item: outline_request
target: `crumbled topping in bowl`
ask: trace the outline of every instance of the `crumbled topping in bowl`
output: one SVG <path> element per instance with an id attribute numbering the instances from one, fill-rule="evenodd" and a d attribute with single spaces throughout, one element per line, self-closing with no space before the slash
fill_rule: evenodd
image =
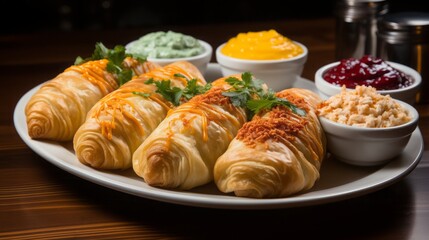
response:
<path id="1" fill-rule="evenodd" d="M 353 90 L 346 90 L 345 85 L 339 94 L 337 94 L 322 102 L 318 107 L 318 112 L 319 116 L 323 117 L 336 122 L 352 126 L 356 126 L 372 128 L 383 128 L 401 125 L 410 121 L 411 119 L 409 112 L 399 103 L 388 95 L 382 95 L 378 93 L 374 87 L 358 86 Z"/>

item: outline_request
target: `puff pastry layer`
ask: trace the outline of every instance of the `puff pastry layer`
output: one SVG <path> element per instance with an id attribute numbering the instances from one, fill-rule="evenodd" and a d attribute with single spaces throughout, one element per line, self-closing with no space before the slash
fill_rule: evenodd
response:
<path id="1" fill-rule="evenodd" d="M 60 141 L 70 141 L 79 127 L 85 120 L 87 113 L 96 102 L 106 95 L 119 87 L 116 76 L 106 71 L 107 59 L 102 60 L 90 61 L 80 65 L 71 66 L 54 78 L 44 83 L 36 93 L 31 98 L 25 108 L 25 112 L 29 136 L 34 139 L 46 139 Z M 133 70 L 135 75 L 139 75 L 160 66 L 148 61 L 141 63 L 134 59 L 130 58 L 126 58 L 123 64 Z"/>
<path id="2" fill-rule="evenodd" d="M 214 81 L 210 90 L 203 94 L 197 96 L 173 110 L 168 115 L 135 152 L 133 156 L 133 170 L 150 185 L 165 188 L 190 189 L 213 181 L 213 167 L 216 160 L 226 149 L 238 130 L 246 120 L 246 114 L 244 109 L 234 106 L 228 98 L 221 93 L 230 88 L 229 84 L 225 82 L 226 77 Z M 242 79 L 237 74 L 236 79 Z"/>
<path id="3" fill-rule="evenodd" d="M 169 102 L 160 94 L 156 93 L 157 88 L 153 85 L 144 83 L 151 78 L 156 81 L 165 80 L 169 80 L 172 87 L 184 88 L 187 84 L 187 79 L 197 79 L 200 86 L 207 83 L 197 67 L 188 62 L 180 61 L 154 70 L 135 78 L 101 99 L 95 105 L 90 111 L 86 120 L 81 126 L 76 133 L 73 142 L 76 155 L 80 162 L 95 168 L 104 169 L 126 169 L 131 167 L 131 163 L 132 155 L 136 149 L 158 125 L 165 117 L 173 105 Z M 180 73 L 182 76 L 175 76 Z"/>
<path id="4" fill-rule="evenodd" d="M 214 167 L 214 181 L 220 191 L 227 193 L 233 192 L 237 196 L 256 198 L 266 198 L 285 197 L 312 188 L 320 176 L 319 170 L 326 153 L 326 143 L 325 136 L 317 117 L 316 112 L 317 105 L 321 100 L 318 95 L 309 90 L 296 88 L 292 88 L 277 93 L 277 97 L 284 98 L 306 111 L 306 115 L 302 116 L 292 112 L 289 108 L 278 106 L 269 111 L 257 115 L 240 129 L 237 135 L 232 141 L 224 154 L 218 158 Z"/>

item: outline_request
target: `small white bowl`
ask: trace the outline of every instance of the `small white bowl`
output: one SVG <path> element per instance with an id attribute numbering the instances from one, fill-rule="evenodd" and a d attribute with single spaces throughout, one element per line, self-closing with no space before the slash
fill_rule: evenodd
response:
<path id="1" fill-rule="evenodd" d="M 395 100 L 408 110 L 412 118 L 409 122 L 398 126 L 383 128 L 371 128 L 352 126 L 335 122 L 324 117 L 319 117 L 320 122 L 325 132 L 327 140 L 327 148 L 334 158 L 352 165 L 363 166 L 375 166 L 384 164 L 392 160 L 402 152 L 408 143 L 412 133 L 416 128 L 418 124 L 419 115 L 416 109 L 412 106 L 402 101 Z"/>
<path id="2" fill-rule="evenodd" d="M 387 64 L 398 70 L 403 72 L 408 75 L 412 77 L 414 80 L 413 84 L 407 87 L 399 89 L 389 90 L 378 90 L 377 92 L 383 95 L 390 95 L 392 98 L 404 101 L 412 105 L 414 105 L 419 97 L 419 95 L 422 79 L 420 74 L 415 70 L 405 65 L 393 62 L 386 61 Z M 340 61 L 328 64 L 318 69 L 315 74 L 315 84 L 322 97 L 327 98 L 341 92 L 341 87 L 330 83 L 324 80 L 323 76 L 326 71 L 340 64 Z"/>
<path id="3" fill-rule="evenodd" d="M 164 66 L 172 63 L 178 61 L 187 61 L 191 63 L 197 67 L 203 75 L 206 72 L 208 64 L 210 61 L 212 56 L 213 50 L 212 46 L 208 43 L 202 40 L 198 40 L 203 47 L 204 47 L 205 51 L 199 55 L 195 56 L 180 58 L 156 58 L 148 57 L 147 60 L 158 64 L 161 66 Z M 126 45 L 126 49 L 131 44 L 137 40 L 131 42 Z"/>
<path id="4" fill-rule="evenodd" d="M 303 53 L 295 57 L 279 60 L 248 60 L 235 58 L 224 55 L 220 50 L 225 46 L 226 42 L 216 48 L 216 59 L 220 66 L 223 76 L 227 76 L 238 73 L 248 72 L 252 73 L 254 77 L 261 80 L 266 83 L 269 87 L 275 91 L 279 91 L 288 88 L 292 87 L 293 84 L 301 75 L 308 56 L 308 49 L 301 43 L 294 41 L 294 43 L 302 47 Z"/>

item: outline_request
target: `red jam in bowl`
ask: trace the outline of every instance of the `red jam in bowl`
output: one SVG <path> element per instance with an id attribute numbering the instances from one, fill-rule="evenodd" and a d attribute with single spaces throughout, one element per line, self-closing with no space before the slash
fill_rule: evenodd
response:
<path id="1" fill-rule="evenodd" d="M 345 85 L 348 88 L 354 88 L 358 85 L 362 85 L 375 87 L 378 90 L 390 90 L 403 88 L 411 85 L 414 81 L 412 78 L 401 71 L 397 70 L 381 59 L 367 55 L 366 55 L 359 59 L 352 58 L 340 60 L 339 65 L 327 70 L 323 75 L 323 77 L 326 81 L 335 85 L 341 86 Z"/>

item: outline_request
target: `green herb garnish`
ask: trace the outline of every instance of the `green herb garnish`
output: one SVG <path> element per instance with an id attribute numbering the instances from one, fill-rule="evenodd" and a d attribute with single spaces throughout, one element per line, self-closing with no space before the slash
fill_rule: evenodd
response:
<path id="1" fill-rule="evenodd" d="M 288 101 L 288 100 L 276 97 L 274 93 L 272 92 L 267 92 L 269 93 L 263 95 L 260 99 L 252 99 L 248 101 L 246 105 L 254 114 L 258 114 L 261 111 L 267 109 L 272 109 L 273 107 L 281 105 L 289 108 L 295 113 L 299 115 L 304 116 L 306 115 L 306 113 L 303 109 L 299 108 L 295 105 Z"/>
<path id="2" fill-rule="evenodd" d="M 241 76 L 242 80 L 234 77 L 227 78 L 225 81 L 233 87 L 230 90 L 222 93 L 225 96 L 229 97 L 233 105 L 240 107 L 245 107 L 248 111 L 248 119 L 250 119 L 256 114 L 265 109 L 269 110 L 275 106 L 280 105 L 285 106 L 289 108 L 295 113 L 301 115 L 306 115 L 305 111 L 299 108 L 290 102 L 286 100 L 281 98 L 277 98 L 274 91 L 270 89 L 265 89 L 262 80 L 254 79 L 251 73 L 247 72 L 243 72 Z"/>
<path id="3" fill-rule="evenodd" d="M 111 51 L 107 48 L 101 43 L 96 43 L 94 52 L 93 53 L 91 57 L 83 58 L 79 56 L 76 59 L 74 64 L 77 65 L 79 65 L 89 61 L 91 61 L 103 59 L 107 59 L 108 57 L 108 52 Z"/>
<path id="4" fill-rule="evenodd" d="M 187 86 L 182 90 L 182 94 L 184 98 L 188 100 L 195 96 L 206 92 L 212 87 L 211 83 L 208 83 L 202 86 L 203 85 L 199 85 L 197 79 L 192 79 L 187 81 Z"/>
<path id="5" fill-rule="evenodd" d="M 228 84 L 232 86 L 231 90 L 221 93 L 225 96 L 229 97 L 231 101 L 234 106 L 242 107 L 246 106 L 247 101 L 254 98 L 258 98 L 258 96 L 263 94 L 264 90 L 262 86 L 263 86 L 263 82 L 257 79 L 253 79 L 252 74 L 248 72 L 244 72 L 242 75 L 242 81 L 235 77 L 230 77 L 225 80 Z"/>
<path id="6" fill-rule="evenodd" d="M 146 98 L 150 97 L 151 94 L 149 93 L 141 92 L 133 91 L 132 93 L 136 95 L 142 96 L 142 97 Z"/>
<path id="7" fill-rule="evenodd" d="M 211 88 L 211 84 L 209 83 L 203 86 L 197 84 L 197 79 L 188 80 L 184 75 L 180 74 L 173 75 L 177 77 L 184 77 L 187 81 L 187 86 L 183 89 L 176 87 L 171 87 L 171 80 L 166 80 L 156 81 L 152 78 L 146 81 L 145 84 L 154 84 L 157 88 L 156 92 L 162 95 L 166 100 L 171 102 L 175 106 L 179 106 L 183 97 L 188 100 L 197 95 L 204 93 Z"/>
<path id="8" fill-rule="evenodd" d="M 157 81 L 151 78 L 144 83 L 147 84 L 154 84 L 157 88 L 156 92 L 160 94 L 168 101 L 172 102 L 174 106 L 178 106 L 180 104 L 180 100 L 182 93 L 182 89 L 181 89 L 177 87 L 171 87 L 171 80 L 167 80 Z"/>
<path id="9" fill-rule="evenodd" d="M 126 57 L 133 57 L 133 55 L 126 52 L 125 46 L 120 45 L 116 45 L 113 49 L 109 49 L 99 42 L 95 44 L 95 49 L 91 57 L 85 58 L 78 56 L 75 61 L 75 65 L 79 65 L 89 61 L 93 61 L 102 59 L 106 59 L 109 61 L 105 69 L 110 73 L 115 74 L 117 77 L 119 86 L 120 86 L 129 81 L 133 77 L 134 73 L 132 70 L 124 66 L 123 62 Z M 141 62 L 145 62 L 145 59 L 139 58 L 134 58 Z"/>

